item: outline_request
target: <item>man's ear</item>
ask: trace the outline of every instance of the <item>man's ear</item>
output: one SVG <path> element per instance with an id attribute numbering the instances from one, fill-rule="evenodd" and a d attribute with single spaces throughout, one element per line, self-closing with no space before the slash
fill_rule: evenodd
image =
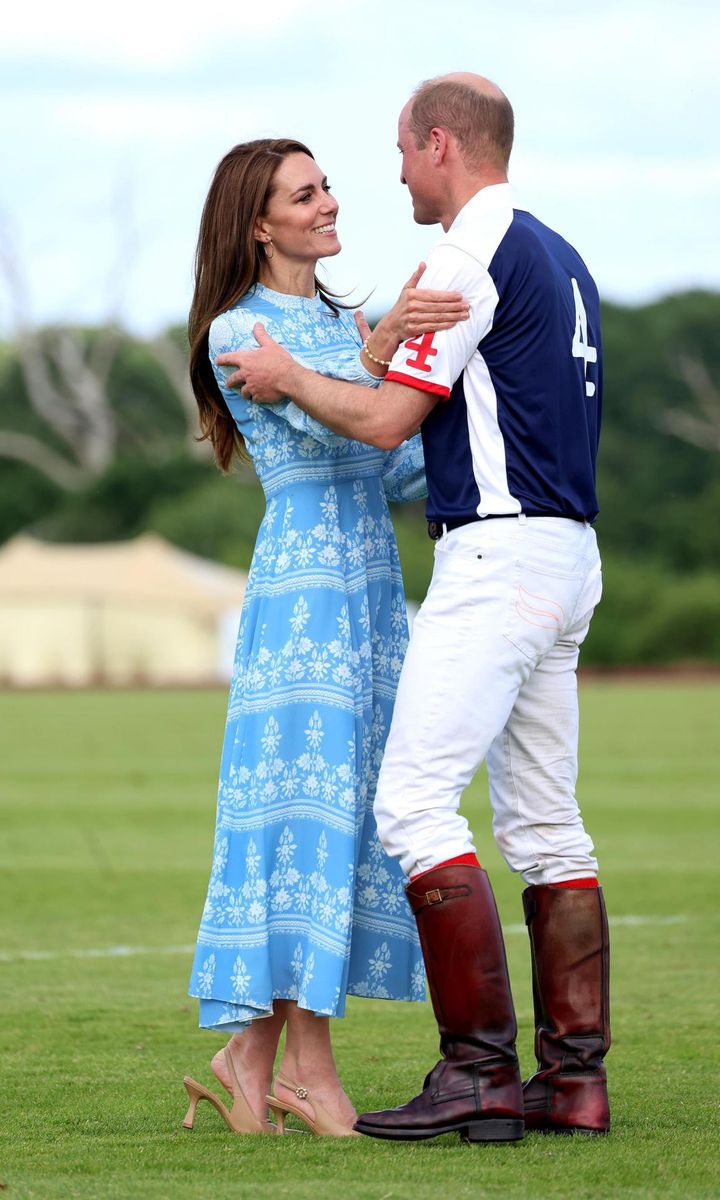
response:
<path id="1" fill-rule="evenodd" d="M 434 127 L 430 132 L 429 138 L 431 146 L 432 160 L 435 165 L 441 165 L 446 157 L 449 145 L 449 138 L 446 130 L 439 127 Z"/>

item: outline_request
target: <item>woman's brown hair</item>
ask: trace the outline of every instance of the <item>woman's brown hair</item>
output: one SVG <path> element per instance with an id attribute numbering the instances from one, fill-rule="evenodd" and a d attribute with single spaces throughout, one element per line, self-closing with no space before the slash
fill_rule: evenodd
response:
<path id="1" fill-rule="evenodd" d="M 199 408 L 201 440 L 210 439 L 218 467 L 228 472 L 234 453 L 241 453 L 244 443 L 217 384 L 209 358 L 208 335 L 212 320 L 236 304 L 258 282 L 263 256 L 262 246 L 255 238 L 256 221 L 264 214 L 272 194 L 275 174 L 287 155 L 299 153 L 314 157 L 305 145 L 295 140 L 266 138 L 236 145 L 218 164 L 203 210 L 195 259 L 195 288 L 189 316 L 190 380 Z M 316 277 L 315 284 L 322 298 L 337 312 L 337 302 Z"/>

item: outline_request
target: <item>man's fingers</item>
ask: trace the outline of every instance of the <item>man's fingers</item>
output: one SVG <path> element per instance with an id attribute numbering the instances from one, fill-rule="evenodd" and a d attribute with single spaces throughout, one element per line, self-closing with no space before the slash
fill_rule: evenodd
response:
<path id="1" fill-rule="evenodd" d="M 225 385 L 231 388 L 242 388 L 245 382 L 245 377 L 242 371 L 237 371 L 225 378 Z"/>
<path id="2" fill-rule="evenodd" d="M 256 323 L 253 328 L 253 333 L 257 342 L 261 346 L 266 346 L 273 345 L 274 341 L 267 332 L 263 324 L 261 323 Z"/>

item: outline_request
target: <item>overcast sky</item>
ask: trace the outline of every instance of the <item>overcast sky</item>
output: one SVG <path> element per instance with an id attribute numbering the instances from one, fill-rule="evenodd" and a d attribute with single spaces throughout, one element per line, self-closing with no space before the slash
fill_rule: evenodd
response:
<path id="1" fill-rule="evenodd" d="M 440 230 L 414 226 L 407 190 L 399 185 L 396 114 L 418 80 L 451 70 L 473 70 L 489 76 L 506 91 L 516 111 L 516 141 L 510 172 L 519 202 L 572 241 L 590 266 L 605 298 L 635 303 L 688 287 L 720 288 L 720 155 L 718 85 L 719 6 L 715 0 L 603 0 L 600 5 L 541 0 L 370 0 L 309 5 L 308 0 L 216 0 L 211 4 L 125 0 L 116 5 L 16 1 L 4 11 L 0 36 L 0 250 L 6 272 L 0 280 L 0 330 L 9 333 L 23 278 L 25 316 L 33 321 L 102 321 L 114 317 L 143 334 L 185 319 L 190 298 L 192 258 L 202 204 L 216 163 L 234 143 L 259 136 L 294 136 L 310 145 L 340 201 L 339 231 L 344 250 L 329 268 L 330 283 L 360 298 L 375 289 L 365 309 L 374 313 L 387 306 Z"/>

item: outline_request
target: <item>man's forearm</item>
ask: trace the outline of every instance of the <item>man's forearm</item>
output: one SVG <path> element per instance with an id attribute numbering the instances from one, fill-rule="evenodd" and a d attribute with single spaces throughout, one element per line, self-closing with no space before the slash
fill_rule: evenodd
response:
<path id="1" fill-rule="evenodd" d="M 274 342 L 259 322 L 252 330 L 259 346 L 257 351 L 233 351 L 220 353 L 215 360 L 220 367 L 229 366 L 239 368 L 225 379 L 230 388 L 238 387 L 242 395 L 258 403 L 276 404 L 284 395 L 288 397 L 313 418 L 340 435 L 386 450 L 394 449 L 418 429 L 436 402 L 437 396 L 424 389 L 397 382 L 385 382 L 377 389 L 325 377 L 299 365 L 283 347 Z"/>
<path id="2" fill-rule="evenodd" d="M 338 434 L 384 449 L 394 449 L 416 428 L 416 423 L 411 421 L 412 428 L 407 429 L 408 417 L 396 412 L 396 406 L 383 404 L 383 398 L 378 391 L 358 384 L 328 378 L 292 362 L 283 373 L 281 389 L 308 414 Z"/>

